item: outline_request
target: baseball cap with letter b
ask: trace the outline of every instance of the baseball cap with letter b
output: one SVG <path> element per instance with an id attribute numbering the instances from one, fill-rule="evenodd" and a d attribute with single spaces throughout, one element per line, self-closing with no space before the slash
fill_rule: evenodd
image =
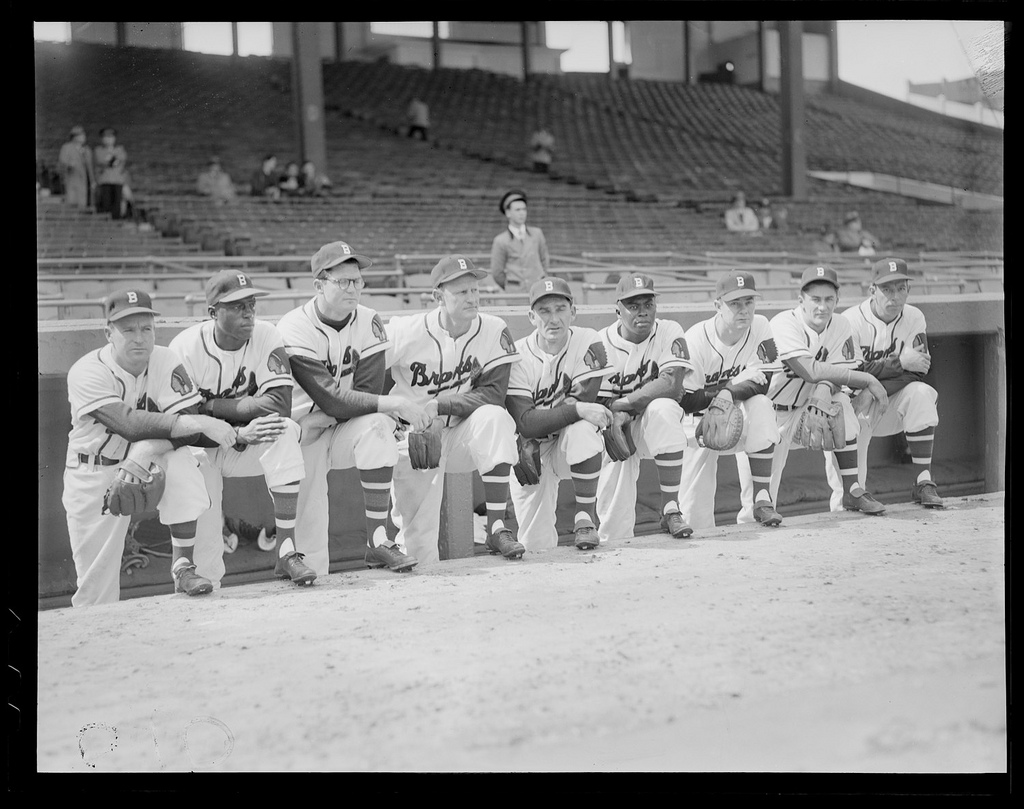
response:
<path id="1" fill-rule="evenodd" d="M 152 300 L 148 292 L 137 289 L 127 289 L 113 292 L 105 299 L 104 306 L 105 317 L 108 322 L 112 322 L 134 314 L 146 313 L 154 315 L 159 315 L 157 311 L 152 308 Z"/>
<path id="2" fill-rule="evenodd" d="M 838 290 L 840 286 L 837 275 L 836 270 L 827 264 L 821 265 L 812 265 L 808 267 L 803 271 L 800 282 L 801 293 L 808 284 L 818 282 L 824 282 L 832 285 Z"/>
<path id="3" fill-rule="evenodd" d="M 311 260 L 312 273 L 316 278 L 321 273 L 347 260 L 355 260 L 360 270 L 366 269 L 372 265 L 372 261 L 366 257 L 355 253 L 353 249 L 346 243 L 342 241 L 335 241 L 321 247 L 313 256 Z"/>
<path id="4" fill-rule="evenodd" d="M 630 273 L 621 277 L 616 287 L 616 300 L 621 301 L 640 296 L 655 296 L 659 295 L 654 288 L 654 281 L 650 276 L 640 273 Z"/>
<path id="5" fill-rule="evenodd" d="M 457 254 L 443 257 L 433 268 L 431 272 L 431 284 L 434 288 L 467 274 L 471 274 L 475 279 L 482 279 L 488 275 L 487 271 L 476 268 L 471 260 L 463 255 Z"/>
<path id="6" fill-rule="evenodd" d="M 888 257 L 874 263 L 872 267 L 872 283 L 877 285 L 899 280 L 910 280 L 907 262 L 902 259 Z"/>
<path id="7" fill-rule="evenodd" d="M 761 293 L 756 290 L 755 280 L 752 274 L 736 270 L 728 273 L 719 278 L 716 287 L 715 297 L 727 301 L 749 296 L 762 297 Z"/>
<path id="8" fill-rule="evenodd" d="M 567 299 L 571 303 L 575 303 L 571 289 L 568 284 L 564 279 L 557 277 L 543 277 L 537 281 L 530 287 L 529 294 L 529 299 L 531 308 L 538 300 L 547 296 L 559 296 Z"/>
<path id="9" fill-rule="evenodd" d="M 210 278 L 206 286 L 206 300 L 208 306 L 213 306 L 219 303 L 228 303 L 251 297 L 269 295 L 268 291 L 261 290 L 254 288 L 250 279 L 246 274 L 238 270 L 225 269 L 217 273 Z"/>

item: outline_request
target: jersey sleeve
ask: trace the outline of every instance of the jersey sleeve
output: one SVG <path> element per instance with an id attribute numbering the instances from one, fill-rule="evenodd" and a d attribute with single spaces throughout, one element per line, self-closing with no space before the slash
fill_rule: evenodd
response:
<path id="1" fill-rule="evenodd" d="M 359 317 L 363 322 L 360 331 L 360 341 L 362 345 L 359 350 L 360 356 L 364 358 L 384 352 L 385 356 L 390 345 L 389 337 L 382 320 L 378 313 L 366 307 L 361 306 L 358 311 Z"/>
<path id="2" fill-rule="evenodd" d="M 406 348 L 407 342 L 406 335 L 409 330 L 410 323 L 409 316 L 395 316 L 390 319 L 385 326 L 387 345 L 385 349 L 385 365 L 389 368 L 402 361 Z"/>
<path id="3" fill-rule="evenodd" d="M 531 373 L 535 363 L 528 361 L 522 361 L 511 365 L 507 395 L 528 398 L 532 403 L 536 381 Z M 524 341 L 529 338 L 524 338 L 516 344 L 521 357 L 525 355 Z"/>
<path id="4" fill-rule="evenodd" d="M 787 310 L 773 317 L 770 323 L 773 337 L 780 361 L 800 357 L 812 358 L 812 354 L 808 345 L 806 335 L 803 328 L 800 324 L 794 310 Z"/>
<path id="5" fill-rule="evenodd" d="M 149 373 L 149 397 L 163 413 L 175 413 L 201 402 L 201 395 L 178 355 L 166 347 L 156 346 L 150 360 Z"/>
<path id="6" fill-rule="evenodd" d="M 99 359 L 95 351 L 73 364 L 67 376 L 69 401 L 72 418 L 79 419 L 104 406 L 123 402 L 120 393 L 121 385 L 113 374 Z"/>
<path id="7" fill-rule="evenodd" d="M 282 337 L 287 353 L 317 361 L 321 361 L 319 354 L 319 337 L 314 326 L 309 320 L 305 306 L 287 313 L 277 322 L 277 328 Z"/>
<path id="8" fill-rule="evenodd" d="M 756 358 L 749 364 L 757 364 L 766 372 L 779 372 L 783 369 L 771 324 L 764 316 L 755 315 L 752 326 L 752 336 L 756 344 L 755 351 Z"/>
<path id="9" fill-rule="evenodd" d="M 685 334 L 681 325 L 674 320 L 663 320 L 658 322 L 660 350 L 657 360 L 660 370 L 679 367 L 691 370 L 696 370 L 691 358 Z"/>
<path id="10" fill-rule="evenodd" d="M 256 367 L 257 394 L 262 395 L 269 389 L 286 386 L 291 387 L 294 383 L 290 363 L 283 336 L 275 325 L 266 321 L 256 321 L 261 326 L 258 343 L 255 347 L 257 352 Z"/>
<path id="11" fill-rule="evenodd" d="M 684 332 L 693 372 L 687 379 L 685 386 L 688 391 L 701 390 L 707 385 L 706 371 L 702 351 L 706 345 L 706 338 L 703 331 L 705 324 L 705 320 L 692 326 Z"/>
<path id="12" fill-rule="evenodd" d="M 518 352 L 510 331 L 504 321 L 494 316 L 479 315 L 485 319 L 484 324 L 486 336 L 483 344 L 480 349 L 481 353 L 481 372 L 486 372 L 501 365 L 519 363 L 522 358 Z"/>
<path id="13" fill-rule="evenodd" d="M 573 329 L 578 334 L 581 350 L 578 355 L 576 365 L 571 371 L 571 380 L 574 388 L 587 380 L 607 377 L 615 371 L 609 360 L 606 347 L 597 331 L 587 328 Z"/>

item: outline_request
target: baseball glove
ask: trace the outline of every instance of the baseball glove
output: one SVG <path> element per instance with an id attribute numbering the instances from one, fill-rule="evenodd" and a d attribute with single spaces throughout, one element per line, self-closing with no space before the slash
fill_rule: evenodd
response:
<path id="1" fill-rule="evenodd" d="M 408 444 L 409 456 L 412 468 L 417 469 L 436 469 L 439 465 L 441 456 L 443 420 L 435 418 L 428 427 L 422 430 L 408 433 Z"/>
<path id="2" fill-rule="evenodd" d="M 540 443 L 534 439 L 525 440 L 517 436 L 519 452 L 519 461 L 514 465 L 513 470 L 520 485 L 524 486 L 535 485 L 540 482 L 541 470 Z"/>
<path id="3" fill-rule="evenodd" d="M 624 461 L 635 453 L 636 447 L 631 434 L 629 421 L 619 424 L 614 418 L 611 425 L 601 431 L 605 444 L 606 452 L 612 461 Z"/>
<path id="4" fill-rule="evenodd" d="M 841 405 L 821 398 L 811 397 L 800 416 L 793 435 L 794 443 L 814 450 L 831 451 L 844 449 L 846 445 L 845 426 Z"/>
<path id="5" fill-rule="evenodd" d="M 727 451 L 733 449 L 738 443 L 743 427 L 743 413 L 740 407 L 729 398 L 717 395 L 710 403 L 696 428 L 695 435 L 700 446 L 716 451 Z"/>
<path id="6" fill-rule="evenodd" d="M 116 516 L 127 515 L 135 515 L 156 510 L 158 504 L 165 490 L 166 476 L 164 470 L 153 462 L 147 470 L 134 460 L 125 459 L 119 467 L 115 478 L 104 494 L 102 513 L 109 513 Z"/>

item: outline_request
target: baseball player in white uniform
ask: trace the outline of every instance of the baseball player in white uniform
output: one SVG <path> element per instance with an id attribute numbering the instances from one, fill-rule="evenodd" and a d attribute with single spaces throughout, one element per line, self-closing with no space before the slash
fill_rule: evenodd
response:
<path id="1" fill-rule="evenodd" d="M 510 492 L 519 527 L 519 541 L 529 551 L 553 549 L 559 540 L 555 522 L 559 480 L 572 479 L 577 507 L 574 519 L 575 546 L 582 550 L 592 549 L 599 543 L 596 527 L 596 490 L 603 459 L 604 443 L 599 431 L 610 423 L 611 412 L 596 402 L 602 379 L 612 372 L 601 337 L 595 330 L 572 325 L 577 315 L 569 283 L 558 277 L 544 277 L 533 284 L 529 291 L 530 303 L 529 318 L 536 330 L 515 343 L 522 361 L 511 366 L 506 407 L 515 420 L 520 442 L 537 441 L 540 464 L 538 483 L 521 483 L 515 473 L 510 479 Z"/>
<path id="2" fill-rule="evenodd" d="M 312 584 L 317 574 L 303 563 L 303 555 L 295 549 L 296 500 L 304 472 L 299 425 L 290 418 L 293 381 L 283 339 L 274 324 L 256 318 L 256 298 L 270 293 L 254 288 L 248 275 L 238 270 L 223 270 L 210 277 L 206 286 L 206 299 L 210 320 L 189 327 L 172 339 L 169 346 L 180 358 L 203 398 L 198 412 L 224 420 L 236 427 L 240 440 L 234 447 L 197 450 L 212 505 L 199 521 L 195 553 L 197 572 L 218 586 L 224 574 L 222 527 L 223 478 L 264 476 L 274 505 L 278 553 L 275 574 L 301 585 Z"/>
<path id="3" fill-rule="evenodd" d="M 843 495 L 842 501 L 844 508 L 871 514 L 882 514 L 885 508 L 857 482 L 857 441 L 859 425 L 848 395 L 842 387 L 864 390 L 862 395 L 874 397 L 884 407 L 887 403 L 887 395 L 882 385 L 871 375 L 857 370 L 861 357 L 848 320 L 833 313 L 839 298 L 839 282 L 835 269 L 827 265 L 810 265 L 801 275 L 801 289 L 796 307 L 779 313 L 770 321 L 779 357 L 785 372 L 772 375 L 768 393 L 776 413 L 781 438 L 773 455 L 770 494 L 773 503 L 777 503 L 779 485 L 800 416 L 813 394 L 824 401 L 838 404 L 841 408 L 845 431 L 846 447 L 834 453 L 842 478 Z"/>
<path id="4" fill-rule="evenodd" d="M 386 525 L 393 470 L 398 457 L 395 432 L 397 419 L 420 428 L 429 422 L 424 409 L 408 397 L 382 394 L 385 377 L 385 352 L 390 342 L 378 313 L 358 302 L 365 283 L 360 272 L 373 263 L 341 240 L 322 246 L 311 259 L 311 270 L 315 280 L 316 296 L 283 316 L 277 324 L 290 357 L 293 379 L 292 417 L 300 426 L 305 476 L 299 488 L 295 545 L 318 576 L 329 573 L 329 470 L 357 468 L 363 496 L 367 543 L 364 559 L 369 568 L 387 567 L 396 572 L 409 571 L 418 561 L 387 535 Z"/>
<path id="5" fill-rule="evenodd" d="M 874 264 L 869 299 L 841 313 L 851 324 L 854 337 L 862 352 L 863 362 L 858 369 L 878 378 L 889 396 L 888 407 L 882 408 L 872 399 L 862 400 L 860 396 L 854 397 L 853 405 L 860 424 L 858 444 L 858 481 L 861 488 L 866 486 L 868 446 L 873 435 L 887 436 L 905 432 L 915 477 L 912 489 L 912 500 L 927 508 L 942 508 L 944 504 L 930 473 L 935 429 L 938 423 L 937 391 L 922 380 L 930 369 L 931 358 L 928 347 L 925 318 L 921 310 L 907 303 L 911 282 L 906 261 L 888 256 Z M 829 464 L 828 472 L 833 491 L 831 503 L 832 511 L 841 507 L 842 488 L 837 469 Z"/>
<path id="6" fill-rule="evenodd" d="M 104 510 L 104 496 L 124 459 L 130 458 L 148 469 L 153 461 L 166 472 L 166 487 L 157 507 L 161 523 L 170 527 L 172 546 L 172 575 L 176 592 L 198 595 L 212 591 L 212 583 L 197 575 L 192 558 L 197 518 L 211 505 L 197 461 L 187 445 L 204 436 L 206 444 L 229 446 L 235 442 L 235 430 L 222 420 L 195 414 L 201 396 L 175 353 L 156 344 L 155 312 L 148 292 L 128 288 L 111 294 L 105 303 L 107 345 L 82 356 L 68 371 L 68 389 L 72 426 L 69 435 L 62 497 L 77 576 L 77 589 L 71 600 L 75 608 L 118 601 L 121 561 L 131 515 L 116 516 Z"/>
<path id="7" fill-rule="evenodd" d="M 684 392 L 681 403 L 688 415 L 684 421 L 691 443 L 684 457 L 679 492 L 679 504 L 684 520 L 695 529 L 713 528 L 719 455 L 735 455 L 739 474 L 741 507 L 736 523 L 758 522 L 768 526 L 777 526 L 782 522 L 769 492 L 772 460 L 779 433 L 772 404 L 766 395 L 772 375 L 781 371 L 771 327 L 766 317 L 756 314 L 757 300 L 762 296 L 751 273 L 735 270 L 722 275 L 716 284 L 715 316 L 694 325 L 685 334 L 690 356 L 697 370 L 692 383 L 696 390 Z M 721 452 L 705 447 L 693 437 L 706 408 L 718 395 L 731 399 L 743 412 L 743 430 L 735 448 Z"/>
<path id="8" fill-rule="evenodd" d="M 646 274 L 630 273 L 621 277 L 616 289 L 618 319 L 600 332 L 613 373 L 603 379 L 598 399 L 632 437 L 637 450 L 624 461 L 606 460 L 599 477 L 597 511 L 600 522 L 598 531 L 601 542 L 632 537 L 635 526 L 636 489 L 641 459 L 655 459 L 661 494 L 662 527 L 677 539 L 692 535 L 692 529 L 683 519 L 677 502 L 683 456 L 688 440 L 683 424 L 684 412 L 679 403 L 686 376 L 695 371 L 687 347 L 683 328 L 675 321 L 657 318 L 657 294 L 653 279 Z"/>
<path id="9" fill-rule="evenodd" d="M 440 457 L 438 467 L 414 469 L 409 454 L 408 436 L 399 441 L 399 458 L 394 474 L 393 511 L 399 539 L 423 564 L 439 561 L 439 524 L 445 472 L 481 472 L 486 508 L 486 548 L 509 559 L 521 558 L 525 550 L 503 521 L 509 497 L 509 477 L 512 465 L 518 461 L 514 419 L 504 408 L 511 364 L 521 361 L 510 332 L 502 318 L 479 311 L 479 280 L 488 275 L 462 254 L 443 257 L 430 272 L 437 307 L 425 313 L 393 317 L 386 326 L 391 345 L 388 351 L 388 363 L 396 392 L 428 410 L 432 429 L 441 431 Z"/>

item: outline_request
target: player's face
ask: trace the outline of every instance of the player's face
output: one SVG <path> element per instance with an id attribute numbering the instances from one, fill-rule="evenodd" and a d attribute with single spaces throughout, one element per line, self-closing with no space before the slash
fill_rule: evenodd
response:
<path id="1" fill-rule="evenodd" d="M 449 319 L 456 325 L 464 326 L 473 320 L 478 314 L 480 298 L 478 280 L 471 275 L 463 275 L 442 285 L 437 291 L 437 298 L 446 312 Z"/>
<path id="2" fill-rule="evenodd" d="M 113 347 L 114 359 L 121 367 L 137 376 L 146 368 L 155 346 L 156 336 L 155 317 L 144 312 L 124 317 L 105 326 L 105 334 L 108 341 Z"/>
<path id="3" fill-rule="evenodd" d="M 742 330 L 750 327 L 756 310 L 757 297 L 753 296 L 745 296 L 726 301 L 718 300 L 717 307 L 722 324 L 727 330 Z"/>
<path id="4" fill-rule="evenodd" d="M 838 290 L 829 283 L 822 282 L 809 284 L 801 293 L 799 298 L 800 306 L 806 324 L 818 333 L 822 332 L 827 325 L 838 302 Z"/>
<path id="5" fill-rule="evenodd" d="M 617 302 L 617 310 L 620 322 L 620 333 L 627 339 L 636 342 L 646 339 L 651 333 L 657 313 L 657 305 L 656 298 L 652 295 L 641 295 Z"/>
<path id="6" fill-rule="evenodd" d="M 556 295 L 550 295 L 539 299 L 528 313 L 531 324 L 536 328 L 541 339 L 551 347 L 560 347 L 567 341 L 570 327 L 575 318 L 576 310 L 574 305 L 564 297 Z"/>
<path id="7" fill-rule="evenodd" d="M 218 303 L 212 309 L 212 314 L 218 336 L 223 335 L 233 341 L 244 342 L 251 338 L 255 323 L 257 305 L 255 295 L 235 301 Z"/>
<path id="8" fill-rule="evenodd" d="M 333 317 L 343 318 L 352 312 L 358 305 L 364 283 L 356 261 L 347 260 L 327 271 L 324 277 L 317 280 L 315 285 L 319 293 L 324 313 Z"/>
<path id="9" fill-rule="evenodd" d="M 527 218 L 527 207 L 525 202 L 521 201 L 517 201 L 512 203 L 506 210 L 506 215 L 510 223 L 518 227 L 523 225 Z"/>
<path id="10" fill-rule="evenodd" d="M 905 280 L 897 280 L 871 286 L 873 308 L 878 317 L 887 322 L 898 316 L 906 303 L 910 287 L 909 282 Z"/>

